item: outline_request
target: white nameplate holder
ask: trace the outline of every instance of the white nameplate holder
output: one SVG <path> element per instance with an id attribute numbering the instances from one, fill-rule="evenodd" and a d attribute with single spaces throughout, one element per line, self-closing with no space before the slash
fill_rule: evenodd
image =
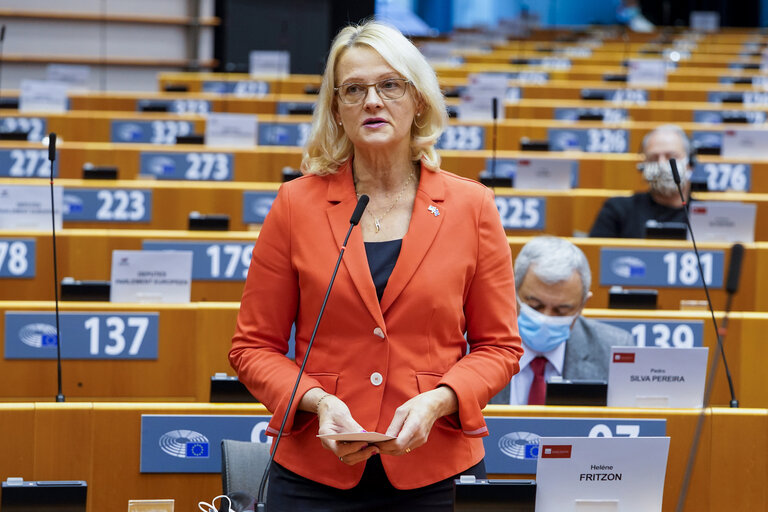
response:
<path id="1" fill-rule="evenodd" d="M 498 119 L 504 119 L 504 102 L 507 95 L 508 79 L 505 74 L 477 73 L 468 75 L 467 84 L 460 98 L 460 103 L 458 109 L 458 117 L 462 120 L 474 120 L 489 121 L 493 119 L 492 102 L 493 98 L 497 98 L 497 113 Z"/>
<path id="2" fill-rule="evenodd" d="M 60 82 L 69 85 L 70 90 L 88 90 L 88 88 L 91 72 L 91 67 L 86 65 L 54 64 L 49 64 L 46 68 L 46 77 L 48 81 Z"/>
<path id="3" fill-rule="evenodd" d="M 215 114 L 211 113 L 206 116 L 205 146 L 219 147 L 223 146 L 232 147 L 252 147 L 256 145 L 257 141 L 258 120 L 256 116 L 251 114 Z"/>
<path id="4" fill-rule="evenodd" d="M 633 85 L 647 85 L 658 86 L 667 84 L 667 63 L 661 59 L 631 59 L 629 63 L 629 67 L 627 79 L 628 84 Z"/>
<path id="5" fill-rule="evenodd" d="M 692 229 L 698 241 L 738 242 L 749 243 L 754 242 L 757 207 L 756 203 L 744 203 L 732 201 L 695 201 L 690 204 L 690 220 Z M 687 237 L 690 239 L 690 232 Z"/>
<path id="6" fill-rule="evenodd" d="M 140 251 L 114 250 L 112 256 L 110 302 L 145 303 L 190 303 L 192 272 L 192 251 Z"/>
<path id="7" fill-rule="evenodd" d="M 61 113 L 66 112 L 68 107 L 68 84 L 60 82 L 47 81 L 41 80 L 22 80 L 20 85 L 19 106 L 19 112 L 38 112 Z"/>
<path id="8" fill-rule="evenodd" d="M 670 437 L 542 437 L 540 441 L 536 475 L 537 485 L 535 507 L 536 512 L 559 512 L 566 511 L 589 512 L 661 512 Z"/>
<path id="9" fill-rule="evenodd" d="M 249 53 L 249 71 L 251 77 L 273 76 L 278 77 L 284 77 L 290 75 L 290 52 L 286 51 L 266 51 L 254 50 Z"/>
<path id="10" fill-rule="evenodd" d="M 739 130 L 729 130 L 724 130 L 722 139 L 721 154 L 724 159 L 729 158 L 745 158 L 761 160 L 765 160 L 768 154 L 765 150 L 768 145 L 768 130 L 760 130 L 756 129 L 752 130 L 743 129 Z"/>
<path id="11" fill-rule="evenodd" d="M 23 231 L 51 231 L 51 198 L 50 185 L 0 185 L 0 230 Z M 57 231 L 62 229 L 62 217 L 63 193 L 61 187 L 54 185 L 54 220 Z"/>
<path id="12" fill-rule="evenodd" d="M 695 408 L 702 407 L 707 367 L 708 347 L 680 348 L 634 347 L 612 347 L 609 368 L 607 403 L 609 407 L 682 408 Z"/>
<path id="13" fill-rule="evenodd" d="M 571 189 L 573 161 L 564 159 L 520 159 L 517 164 L 514 182 L 514 187 L 518 189 L 537 189 L 558 190 Z"/>

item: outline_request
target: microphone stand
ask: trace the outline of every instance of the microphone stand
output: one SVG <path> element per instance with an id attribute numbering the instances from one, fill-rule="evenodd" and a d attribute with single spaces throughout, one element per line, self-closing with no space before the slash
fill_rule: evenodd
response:
<path id="1" fill-rule="evenodd" d="M 492 99 L 492 117 L 493 121 L 492 132 L 492 152 L 491 167 L 490 171 L 491 177 L 492 189 L 495 195 L 495 189 L 497 185 L 496 178 L 497 143 L 498 109 L 498 98 L 494 96 Z"/>
<path id="2" fill-rule="evenodd" d="M 294 386 L 285 411 L 280 428 L 273 444 L 269 460 L 263 473 L 259 487 L 256 503 L 255 512 L 266 512 L 266 504 L 264 500 L 264 492 L 270 469 L 272 463 L 284 430 L 285 425 L 297 392 L 298 387 L 302 376 L 322 318 L 326 307 L 327 302 L 346 248 L 347 242 L 354 226 L 358 224 L 369 201 L 369 197 L 364 194 L 359 197 L 357 204 L 350 220 L 350 225 L 343 242 L 323 301 L 312 333 Z"/>
<path id="3" fill-rule="evenodd" d="M 64 402 L 65 398 L 62 391 L 61 343 L 60 322 L 59 306 L 57 256 L 55 221 L 54 182 L 54 168 L 56 153 L 56 142 L 57 138 L 56 133 L 49 133 L 48 157 L 50 164 L 50 185 L 51 207 L 52 233 L 53 260 L 54 278 L 55 308 L 56 330 L 57 364 L 57 376 L 58 392 L 55 398 L 56 402 Z"/>

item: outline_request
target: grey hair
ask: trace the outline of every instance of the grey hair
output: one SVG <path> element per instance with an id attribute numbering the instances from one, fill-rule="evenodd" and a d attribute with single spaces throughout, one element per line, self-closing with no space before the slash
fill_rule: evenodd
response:
<path id="1" fill-rule="evenodd" d="M 682 143 L 686 157 L 690 157 L 691 151 L 691 142 L 684 130 L 680 126 L 673 124 L 665 124 L 657 127 L 645 135 L 642 141 L 642 151 L 645 155 L 648 141 L 655 133 L 664 132 L 672 133 L 678 136 Z"/>
<path id="2" fill-rule="evenodd" d="M 515 284 L 518 291 L 529 268 L 540 279 L 546 283 L 553 284 L 561 282 L 570 278 L 574 271 L 577 271 L 581 279 L 583 287 L 583 302 L 587 299 L 591 284 L 591 272 L 587 258 L 579 248 L 566 239 L 548 236 L 542 236 L 534 238 L 524 245 L 514 262 Z"/>

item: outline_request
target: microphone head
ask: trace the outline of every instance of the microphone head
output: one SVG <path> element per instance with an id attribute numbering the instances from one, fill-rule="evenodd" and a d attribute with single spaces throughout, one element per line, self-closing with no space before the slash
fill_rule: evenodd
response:
<path id="1" fill-rule="evenodd" d="M 670 157 L 669 161 L 671 170 L 673 175 L 673 179 L 676 185 L 680 185 L 681 181 L 679 171 L 678 171 L 676 159 Z"/>
<path id="2" fill-rule="evenodd" d="M 493 96 L 492 101 L 492 114 L 493 120 L 496 120 L 498 116 L 498 111 L 497 113 L 498 107 L 498 98 Z"/>
<path id="3" fill-rule="evenodd" d="M 0 42 L 1 44 L 4 40 L 5 30 L 5 25 L 4 23 L 1 27 L 0 25 Z"/>
<path id="4" fill-rule="evenodd" d="M 735 293 L 738 289 L 742 264 L 744 252 L 744 245 L 737 243 L 732 246 L 729 266 L 726 284 L 725 288 L 728 293 L 731 294 Z"/>
<path id="5" fill-rule="evenodd" d="M 48 140 L 49 138 L 49 144 L 48 149 L 49 155 L 48 157 L 50 161 L 55 161 L 56 143 L 57 138 L 56 133 L 51 132 L 49 135 Z"/>
<path id="6" fill-rule="evenodd" d="M 358 224 L 368 204 L 369 200 L 369 195 L 364 194 L 359 197 L 357 204 L 353 213 L 350 219 L 350 224 L 354 225 Z"/>

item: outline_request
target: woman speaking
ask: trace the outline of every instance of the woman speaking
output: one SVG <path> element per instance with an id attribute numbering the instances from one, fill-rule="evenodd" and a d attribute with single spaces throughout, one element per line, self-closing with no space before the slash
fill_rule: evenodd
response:
<path id="1" fill-rule="evenodd" d="M 241 381 L 274 414 L 267 433 L 275 436 L 285 414 L 288 420 L 269 476 L 268 510 L 452 510 L 453 477 L 469 473 L 484 477 L 482 437 L 489 433 L 481 409 L 516 373 L 522 351 L 515 318 L 515 292 L 510 251 L 491 192 L 479 183 L 442 171 L 434 145 L 447 123 L 446 107 L 433 70 L 413 44 L 394 28 L 375 22 L 344 28 L 332 43 L 302 164 L 303 176 L 282 186 L 255 244 L 229 358 Z M 295 322 L 296 361 L 302 361 L 358 196 L 366 194 L 371 200 L 349 242 L 291 410 L 285 411 L 300 367 L 286 356 L 291 329 Z M 374 444 L 319 439 L 318 434 L 363 431 L 386 433 L 395 439 Z"/>

